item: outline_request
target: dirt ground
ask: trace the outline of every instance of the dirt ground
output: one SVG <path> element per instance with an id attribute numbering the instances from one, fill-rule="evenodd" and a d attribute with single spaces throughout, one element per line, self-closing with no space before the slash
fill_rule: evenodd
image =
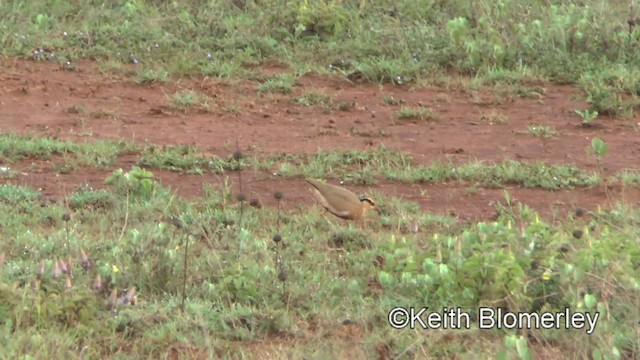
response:
<path id="1" fill-rule="evenodd" d="M 406 152 L 424 165 L 439 160 L 456 162 L 516 160 L 574 164 L 585 170 L 595 169 L 595 158 L 587 152 L 593 136 L 601 137 L 609 146 L 609 153 L 605 158 L 606 173 L 610 175 L 622 169 L 638 170 L 638 156 L 640 152 L 639 119 L 598 119 L 596 128 L 583 128 L 573 109 L 588 108 L 575 89 L 567 86 L 538 85 L 546 91 L 541 98 L 500 97 L 489 91 L 475 93 L 471 91 L 387 85 L 383 86 L 354 84 L 342 79 L 307 75 L 300 78 L 293 94 L 257 94 L 257 83 L 249 81 L 226 83 L 211 79 L 182 80 L 165 84 L 143 85 L 102 73 L 96 63 L 79 61 L 77 71 L 63 71 L 58 64 L 4 58 L 0 73 L 0 131 L 46 135 L 77 141 L 100 139 L 122 139 L 159 144 L 192 144 L 211 154 L 227 156 L 234 151 L 237 138 L 245 154 L 304 153 L 336 149 L 368 149 L 383 144 L 392 150 Z M 467 220 L 488 220 L 495 213 L 490 203 L 503 200 L 503 189 L 479 189 L 475 192 L 467 192 L 469 185 L 455 183 L 427 185 L 380 182 L 369 190 L 419 202 L 424 212 L 453 214 Z M 507 187 L 514 199 L 528 204 L 546 217 L 563 217 L 573 208 L 595 209 L 598 205 L 606 208 L 619 199 L 635 205 L 640 199 L 640 190 L 613 184 L 605 191 L 604 187 L 566 191 L 552 191 Z M 126 154 L 110 169 L 79 169 L 67 174 L 54 173 L 50 162 L 33 160 L 8 165 L 21 175 L 0 182 L 26 184 L 42 189 L 44 196 L 55 197 L 69 193 L 84 183 L 99 189 L 108 174 L 118 167 L 129 169 L 136 159 Z M 302 179 L 284 179 L 268 173 L 247 173 L 249 196 L 258 199 L 266 206 L 274 205 L 273 192 L 280 189 L 285 195 L 284 207 L 295 209 L 315 203 Z M 217 175 L 186 175 L 153 169 L 161 182 L 186 197 L 202 195 L 202 184 L 223 182 L 225 177 Z M 439 114 L 438 120 L 396 123 L 392 115 L 400 107 L 384 104 L 385 95 L 405 101 L 407 106 L 425 105 Z M 177 91 L 188 89 L 208 95 L 212 100 L 210 111 L 177 111 L 171 108 L 171 96 Z M 295 106 L 293 100 L 308 91 L 335 96 L 335 102 L 353 105 L 346 111 L 324 112 L 320 106 Z M 554 126 L 558 132 L 557 137 L 546 139 L 528 134 L 528 127 L 533 124 Z M 286 70 L 274 65 L 263 69 L 268 75 Z M 83 107 L 88 113 L 69 111 Z M 369 189 L 351 188 L 361 193 Z M 226 174 L 234 181 L 236 174 Z"/>

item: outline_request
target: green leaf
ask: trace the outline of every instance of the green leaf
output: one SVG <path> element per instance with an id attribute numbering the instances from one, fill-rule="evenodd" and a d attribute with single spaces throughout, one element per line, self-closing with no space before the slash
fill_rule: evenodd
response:
<path id="1" fill-rule="evenodd" d="M 392 277 L 389 273 L 382 271 L 381 271 L 378 276 L 378 279 L 380 283 L 383 287 L 388 287 L 394 282 Z"/>
<path id="2" fill-rule="evenodd" d="M 608 146 L 604 141 L 599 138 L 593 138 L 592 141 L 592 147 L 596 155 L 600 157 L 605 156 L 608 151 Z"/>
<path id="3" fill-rule="evenodd" d="M 517 339 L 515 335 L 508 335 L 510 336 L 505 336 L 504 341 L 506 347 L 508 348 L 512 348 L 516 347 L 517 343 Z"/>
<path id="4" fill-rule="evenodd" d="M 522 336 L 521 335 L 516 342 L 516 348 L 519 355 L 521 359 L 531 359 L 531 355 L 526 338 Z"/>
<path id="5" fill-rule="evenodd" d="M 614 346 L 612 349 L 612 352 L 613 354 L 616 359 L 620 359 L 621 355 L 621 354 L 618 348 Z"/>
<path id="6" fill-rule="evenodd" d="M 496 359 L 499 360 L 506 360 L 508 359 L 506 350 L 505 349 L 501 349 L 497 352 L 496 357 Z"/>
<path id="7" fill-rule="evenodd" d="M 587 309 L 591 309 L 596 305 L 597 301 L 595 296 L 591 294 L 585 294 L 584 299 L 585 304 L 587 308 Z"/>

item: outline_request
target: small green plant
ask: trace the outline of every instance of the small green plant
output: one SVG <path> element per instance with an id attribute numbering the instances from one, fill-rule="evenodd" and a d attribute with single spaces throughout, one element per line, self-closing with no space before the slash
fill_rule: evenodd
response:
<path id="1" fill-rule="evenodd" d="M 135 81 L 139 84 L 144 84 L 163 83 L 167 81 L 169 77 L 168 71 L 163 70 L 159 70 L 148 68 L 140 68 L 137 72 Z"/>
<path id="2" fill-rule="evenodd" d="M 78 189 L 71 194 L 68 199 L 69 207 L 73 210 L 85 209 L 94 210 L 104 208 L 111 208 L 115 202 L 113 196 L 113 194 L 103 189 L 95 190 L 85 186 Z"/>
<path id="3" fill-rule="evenodd" d="M 603 115 L 617 115 L 624 111 L 626 106 L 624 102 L 623 94 L 627 91 L 618 85 L 614 85 L 617 83 L 617 76 L 611 77 L 607 76 L 606 70 L 593 74 L 589 74 L 581 76 L 578 83 L 586 94 L 586 101 L 591 105 L 590 109 Z"/>
<path id="4" fill-rule="evenodd" d="M 281 73 L 271 78 L 259 85 L 258 89 L 258 93 L 273 93 L 275 92 L 285 94 L 289 94 L 293 92 L 293 88 L 295 84 L 296 79 L 294 75 L 289 73 Z"/>
<path id="5" fill-rule="evenodd" d="M 206 95 L 198 93 L 192 90 L 183 91 L 177 92 L 171 97 L 171 102 L 174 107 L 179 109 L 196 108 L 203 111 L 208 111 L 210 108 L 210 100 Z"/>
<path id="6" fill-rule="evenodd" d="M 37 191 L 28 187 L 25 187 L 8 184 L 0 185 L 0 203 L 4 203 L 14 205 L 19 205 L 36 200 L 39 196 L 40 193 Z"/>
<path id="7" fill-rule="evenodd" d="M 343 101 L 339 103 L 337 107 L 339 111 L 342 111 L 347 112 L 353 110 L 355 106 L 355 104 L 349 102 Z"/>
<path id="8" fill-rule="evenodd" d="M 317 93 L 318 92 L 306 92 L 301 96 L 294 98 L 294 104 L 298 106 L 310 106 L 319 104 L 324 105 L 329 105 L 333 103 L 333 97 L 329 95 Z"/>
<path id="9" fill-rule="evenodd" d="M 193 107 L 198 100 L 198 95 L 195 91 L 191 90 L 186 91 L 178 92 L 172 96 L 171 100 L 174 106 L 182 108 L 185 107 Z"/>
<path id="10" fill-rule="evenodd" d="M 516 349 L 518 356 L 521 360 L 533 360 L 533 355 L 529 346 L 528 347 L 528 342 L 526 337 L 522 336 L 516 337 L 518 336 L 511 334 L 513 335 L 506 335 L 504 339 L 505 345 L 508 350 Z M 501 356 L 498 357 L 501 358 Z"/>
<path id="11" fill-rule="evenodd" d="M 530 134 L 534 135 L 534 136 L 547 138 L 554 137 L 558 134 L 557 133 L 556 129 L 552 126 L 548 126 L 535 124 L 530 126 L 529 126 L 528 130 Z"/>
<path id="12" fill-rule="evenodd" d="M 577 109 L 573 111 L 582 118 L 582 122 L 581 125 L 584 127 L 591 127 L 592 125 L 592 121 L 596 119 L 599 115 L 597 111 L 593 111 L 588 109 Z"/>
<path id="13" fill-rule="evenodd" d="M 119 193 L 129 195 L 129 194 L 139 198 L 148 199 L 152 194 L 158 184 L 154 181 L 154 174 L 151 172 L 136 166 L 133 166 L 131 170 L 125 173 L 121 168 L 114 171 L 105 181 L 105 185 L 113 185 Z"/>
<path id="14" fill-rule="evenodd" d="M 602 158 L 607 154 L 608 150 L 608 146 L 604 141 L 599 138 L 593 138 L 591 144 L 599 167 L 601 171 L 603 171 L 603 167 Z"/>
<path id="15" fill-rule="evenodd" d="M 403 106 L 400 110 L 395 113 L 395 117 L 399 120 L 405 121 L 408 120 L 420 120 L 424 121 L 433 120 L 438 120 L 439 118 L 438 114 L 433 111 L 432 109 L 420 106 L 418 107 L 409 107 Z"/>
<path id="16" fill-rule="evenodd" d="M 395 106 L 402 105 L 406 104 L 406 101 L 402 99 L 397 99 L 392 96 L 385 96 L 383 97 L 383 101 L 386 105 Z"/>

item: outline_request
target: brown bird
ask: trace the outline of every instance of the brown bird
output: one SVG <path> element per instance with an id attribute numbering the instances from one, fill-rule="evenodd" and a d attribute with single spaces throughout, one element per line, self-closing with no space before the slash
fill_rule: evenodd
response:
<path id="1" fill-rule="evenodd" d="M 355 194 L 344 188 L 310 179 L 305 180 L 313 186 L 313 192 L 317 200 L 327 211 L 340 218 L 347 220 L 358 220 L 363 219 L 366 212 L 371 209 L 379 210 L 375 201 L 367 197 L 360 198 Z"/>

